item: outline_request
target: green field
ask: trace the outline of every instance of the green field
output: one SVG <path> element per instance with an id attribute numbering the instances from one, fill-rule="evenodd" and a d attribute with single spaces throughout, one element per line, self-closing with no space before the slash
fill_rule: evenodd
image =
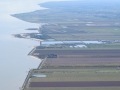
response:
<path id="1" fill-rule="evenodd" d="M 90 68 L 74 69 L 40 69 L 42 70 L 34 69 L 33 71 L 33 75 L 36 74 L 40 74 L 45 75 L 47 76 L 42 78 L 31 77 L 30 82 L 64 82 L 68 81 L 66 82 L 82 81 L 86 82 L 93 81 L 120 81 L 120 77 L 119 79 L 120 73 L 120 69 L 113 67 L 114 68 L 110 67 L 112 68 Z M 50 88 L 46 87 L 30 87 L 26 90 L 119 90 L 120 88 L 120 87 L 117 87 L 112 86 L 108 87 L 48 87 Z"/>
<path id="2" fill-rule="evenodd" d="M 46 78 L 31 78 L 31 82 L 38 82 L 42 81 L 43 82 L 47 82 L 45 81 L 49 82 L 53 81 L 53 82 L 57 81 L 61 82 L 62 81 L 120 81 L 120 77 L 119 79 L 120 73 L 120 69 L 117 69 L 117 67 L 115 68 L 98 68 L 84 69 L 86 68 L 82 69 L 43 69 L 39 71 L 40 70 L 35 70 L 38 71 L 36 74 L 42 74 L 46 75 Z"/>

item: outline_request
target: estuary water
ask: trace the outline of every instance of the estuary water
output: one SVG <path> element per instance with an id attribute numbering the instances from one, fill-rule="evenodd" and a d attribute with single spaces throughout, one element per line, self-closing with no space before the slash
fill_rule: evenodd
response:
<path id="1" fill-rule="evenodd" d="M 19 87 L 21 87 L 28 73 L 29 69 L 33 68 L 37 68 L 38 64 L 39 66 L 40 61 L 35 59 L 28 56 L 27 55 L 31 50 L 33 47 L 39 45 L 39 42 L 26 39 L 21 39 L 12 37 L 12 34 L 23 33 L 28 32 L 34 32 L 32 31 L 28 31 L 24 29 L 31 28 L 36 28 L 40 26 L 40 24 L 35 24 L 23 21 L 18 19 L 11 16 L 10 15 L 12 14 L 28 12 L 37 10 L 42 9 L 43 9 L 42 7 L 38 6 L 38 4 L 49 1 L 62 1 L 60 0 L 0 0 L 0 90 L 19 90 Z"/>
<path id="2" fill-rule="evenodd" d="M 12 34 L 23 33 L 28 32 L 34 32 L 32 31 L 28 31 L 24 29 L 30 28 L 34 28 L 39 27 L 40 24 L 35 24 L 26 22 L 18 19 L 11 16 L 9 15 L 19 13 L 28 12 L 36 10 L 43 9 L 36 4 L 38 4 L 42 2 L 45 2 L 45 0 L 44 1 L 40 0 L 0 0 L 0 37 L 0 90 L 19 90 L 19 87 L 21 87 L 27 75 L 30 68 L 35 68 L 39 65 L 40 61 L 38 60 L 36 60 L 26 55 L 31 51 L 31 50 L 33 47 L 39 45 L 39 42 L 25 39 L 20 39 L 12 37 Z M 27 4 L 27 8 L 26 6 Z"/>
<path id="3" fill-rule="evenodd" d="M 30 40 L 13 38 L 11 34 L 14 34 L 28 32 L 30 31 L 25 31 L 26 28 L 33 27 L 37 27 L 40 25 L 38 24 L 34 24 L 26 22 L 23 21 L 10 16 L 10 14 L 18 13 L 19 10 L 14 10 L 12 9 L 17 7 L 16 6 L 14 7 L 13 8 L 14 4 L 18 4 L 19 3 L 15 1 L 15 2 L 13 1 L 9 3 L 9 1 L 4 1 L 0 3 L 0 6 L 1 4 L 2 8 L 0 8 L 0 90 L 19 90 L 19 87 L 21 87 L 26 77 L 29 70 L 29 68 L 35 68 L 39 65 L 40 61 L 34 59 L 26 55 L 30 52 L 29 51 L 33 48 L 33 46 L 39 45 L 39 42 L 34 41 Z M 27 10 L 27 9 L 23 11 L 23 12 L 27 11 Z M 19 11 L 22 12 L 22 10 Z M 30 9 L 28 10 L 29 11 L 30 11 Z M 37 4 L 36 5 L 37 7 Z"/>

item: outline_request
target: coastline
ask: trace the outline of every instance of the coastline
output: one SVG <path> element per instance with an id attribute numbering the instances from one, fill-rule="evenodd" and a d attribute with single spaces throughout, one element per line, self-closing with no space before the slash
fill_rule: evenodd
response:
<path id="1" fill-rule="evenodd" d="M 13 1 L 6 0 L 2 0 L 0 4 L 1 6 L 0 12 L 1 10 L 0 18 L 1 27 L 0 25 L 1 32 L 0 37 L 1 44 L 0 51 L 1 49 L 1 53 L 0 60 L 1 58 L 0 70 L 3 72 L 0 74 L 1 80 L 0 85 L 1 83 L 0 90 L 9 90 L 7 89 L 14 90 L 18 90 L 21 86 L 23 83 L 27 74 L 26 72 L 31 68 L 35 68 L 39 65 L 40 61 L 41 60 L 37 60 L 28 56 L 27 57 L 28 52 L 33 48 L 30 48 L 30 46 L 35 46 L 39 44 L 38 42 L 31 40 L 22 39 L 14 38 L 11 35 L 11 34 L 25 32 L 29 32 L 26 30 L 25 29 L 29 27 L 35 27 L 40 25 L 32 23 L 31 23 L 23 21 L 14 17 L 10 16 L 11 14 L 18 13 L 20 13 L 32 11 L 37 9 L 25 9 L 28 7 L 22 7 L 28 5 L 25 3 L 23 3 L 28 1 L 28 4 L 30 0 L 16 0 L 18 1 L 12 0 Z M 31 6 L 37 5 L 35 7 L 40 3 L 32 4 L 31 2 Z M 42 1 L 38 0 L 38 2 L 40 2 Z M 29 7 L 27 8 L 32 8 L 30 7 Z M 10 68 L 10 70 L 7 69 Z M 6 86 L 7 84 L 7 88 Z M 22 3 L 19 3 L 20 2 Z"/>
<path id="2" fill-rule="evenodd" d="M 45 82 L 44 80 L 48 81 L 50 82 L 44 84 L 50 84 L 42 87 L 51 87 L 51 83 L 53 86 L 54 87 L 56 87 L 55 83 L 52 83 L 55 77 L 56 77 L 56 82 L 64 81 L 64 78 L 68 78 L 65 82 L 69 81 L 71 79 L 73 79 L 73 81 L 71 80 L 71 82 L 75 81 L 83 81 L 81 80 L 80 80 L 79 76 L 83 75 L 81 78 L 83 77 L 85 81 L 92 83 L 93 83 L 94 80 L 96 81 L 97 79 L 97 83 L 101 80 L 100 77 L 102 77 L 96 74 L 101 73 L 103 73 L 102 74 L 105 79 L 105 81 L 103 78 L 103 82 L 105 82 L 108 80 L 110 80 L 111 83 L 114 83 L 113 80 L 114 77 L 112 76 L 108 79 L 106 79 L 106 73 L 108 77 L 113 74 L 117 76 L 119 72 L 120 71 L 115 69 L 119 66 L 119 59 L 120 57 L 117 50 L 112 51 L 114 50 L 111 49 L 105 50 L 94 50 L 96 49 L 90 50 L 78 50 L 80 49 L 74 50 L 74 48 L 73 47 L 77 48 L 73 45 L 76 45 L 78 44 L 78 40 L 76 44 L 76 42 L 70 47 L 73 48 L 73 50 L 65 49 L 65 48 L 58 46 L 58 49 L 56 49 L 57 47 L 51 46 L 51 47 L 49 46 L 44 49 L 42 46 L 38 46 L 43 49 L 39 49 L 37 51 L 35 46 L 29 53 L 28 56 L 40 60 L 41 62 L 38 67 L 39 68 L 31 69 L 30 69 L 24 83 L 22 87 L 22 90 L 26 90 L 27 89 L 32 88 L 32 90 L 37 87 L 40 87 L 40 83 L 44 83 Z M 44 78 L 40 78 L 34 75 L 38 74 L 37 75 L 41 74 L 47 76 Z M 92 43 L 88 41 L 84 41 L 85 45 Z M 94 77 L 95 74 L 97 77 L 98 78 L 92 80 L 91 77 L 92 76 Z M 63 43 L 67 45 L 65 46 L 63 47 L 69 46 L 70 42 L 66 41 L 68 43 Z M 82 68 L 84 68 L 84 70 L 88 70 L 83 74 L 83 72 L 81 72 Z M 95 41 L 96 42 L 94 42 L 93 40 L 92 44 L 95 43 L 99 43 Z M 107 69 L 106 71 L 105 71 L 100 68 Z M 77 47 L 78 49 L 81 46 L 79 45 Z M 72 71 L 68 71 L 72 69 L 75 69 L 71 72 Z M 78 75 L 77 80 L 76 77 L 75 79 L 76 75 Z M 36 84 L 37 81 L 38 86 L 34 85 Z M 69 85 L 65 87 L 72 87 L 70 86 Z M 59 77 L 63 75 L 64 77 Z M 62 51 L 61 47 L 62 48 L 64 49 Z M 85 77 L 84 76 L 86 75 L 89 75 Z M 60 86 L 63 87 L 64 87 L 64 85 Z M 90 79 L 86 79 L 86 77 L 88 78 Z M 113 71 L 111 69 L 112 67 Z M 49 69 L 48 70 L 48 71 L 45 70 Z M 65 69 L 66 71 L 66 72 L 64 71 Z M 91 73 L 91 76 L 89 74 Z M 51 77 L 50 78 L 50 79 L 47 78 Z M 115 80 L 117 80 L 118 76 L 117 78 Z M 41 81 L 42 79 L 43 79 L 43 81 Z M 78 84 L 77 88 L 79 86 Z M 92 72 L 90 71 L 93 70 Z M 113 73 L 111 74 L 108 73 Z M 112 86 L 111 84 L 109 85 Z M 114 84 L 112 85 L 115 86 Z M 57 86 L 59 87 L 58 84 Z M 100 85 L 103 86 L 105 85 Z M 104 40 L 103 42 L 105 42 Z M 81 43 L 80 41 L 79 43 Z M 55 47 L 55 51 L 54 49 Z M 92 50 L 92 54 L 91 52 Z M 114 63 L 113 61 L 114 59 Z M 68 64 L 68 68 L 67 66 Z M 89 67 L 89 71 L 88 69 Z M 57 70 L 58 68 L 58 72 Z M 105 75 L 103 75 L 104 73 Z M 70 77 L 72 76 L 72 78 Z M 79 82 L 75 82 L 77 83 Z M 33 83 L 33 87 L 32 85 Z M 109 86 L 108 84 L 107 86 Z M 39 57 L 41 58 L 38 58 Z M 77 70 L 79 71 L 76 71 Z M 53 72 L 50 72 L 51 71 Z M 58 78 L 60 79 L 57 79 Z M 35 80 L 36 79 L 38 80 Z"/>

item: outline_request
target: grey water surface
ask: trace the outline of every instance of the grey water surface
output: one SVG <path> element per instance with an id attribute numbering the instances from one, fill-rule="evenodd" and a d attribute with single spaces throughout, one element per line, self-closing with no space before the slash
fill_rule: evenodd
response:
<path id="1" fill-rule="evenodd" d="M 32 3 L 32 0 L 25 0 L 27 1 L 21 0 L 16 0 L 18 1 L 12 0 L 0 0 L 0 90 L 19 90 L 19 87 L 21 87 L 23 83 L 30 68 L 35 68 L 39 65 L 40 61 L 35 59 L 28 56 L 27 55 L 33 47 L 39 45 L 39 42 L 25 39 L 20 39 L 12 37 L 12 34 L 23 33 L 28 32 L 34 32 L 32 31 L 28 31 L 24 29 L 32 27 L 38 27 L 39 25 L 40 24 L 36 24 L 25 22 L 23 21 L 18 19 L 11 16 L 10 15 L 15 13 L 31 11 L 36 10 L 41 8 L 38 5 L 37 7 L 38 2 L 29 4 L 28 6 L 32 4 L 32 7 L 29 7 L 28 10 L 26 6 L 25 8 L 26 3 L 31 1 Z"/>

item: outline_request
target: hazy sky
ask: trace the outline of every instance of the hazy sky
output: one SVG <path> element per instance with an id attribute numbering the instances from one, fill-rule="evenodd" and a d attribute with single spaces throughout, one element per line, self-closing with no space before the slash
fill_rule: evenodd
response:
<path id="1" fill-rule="evenodd" d="M 32 11 L 40 9 L 40 8 L 37 4 L 48 1 L 66 1 L 64 0 L 0 0 L 0 5 L 1 9 L 0 7 L 0 12 L 5 13 L 6 13 L 6 12 L 11 14 L 15 13 L 19 13 Z"/>

